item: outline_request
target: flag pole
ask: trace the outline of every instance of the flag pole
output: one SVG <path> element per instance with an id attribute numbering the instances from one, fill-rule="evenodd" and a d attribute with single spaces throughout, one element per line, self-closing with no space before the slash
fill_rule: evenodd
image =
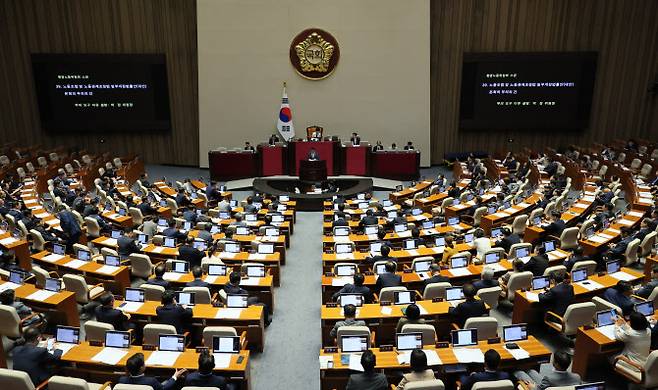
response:
<path id="1" fill-rule="evenodd" d="M 287 84 L 285 80 L 283 83 L 283 86 L 285 89 Z"/>

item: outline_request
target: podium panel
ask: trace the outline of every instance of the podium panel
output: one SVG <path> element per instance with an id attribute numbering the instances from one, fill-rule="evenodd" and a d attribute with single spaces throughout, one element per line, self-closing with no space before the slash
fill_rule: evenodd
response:
<path id="1" fill-rule="evenodd" d="M 212 181 L 224 181 L 252 177 L 256 176 L 257 170 L 256 157 L 256 153 L 250 152 L 228 152 L 210 151 L 208 156 L 209 160 L 210 176 Z"/>
<path id="2" fill-rule="evenodd" d="M 325 160 L 314 161 L 304 160 L 300 160 L 299 175 L 301 181 L 318 182 L 323 181 L 327 179 L 327 166 Z"/>
<path id="3" fill-rule="evenodd" d="M 287 155 L 287 147 L 277 145 L 273 146 L 267 145 L 259 145 L 258 150 L 261 156 L 261 176 L 268 176 L 283 175 L 284 173 L 285 166 L 284 162 Z"/>
<path id="4" fill-rule="evenodd" d="M 420 158 L 420 153 L 416 151 L 380 151 L 372 153 L 372 165 L 371 163 L 372 176 L 400 180 L 411 180 L 419 178 Z"/>
<path id="5" fill-rule="evenodd" d="M 345 161 L 344 166 L 344 173 L 348 175 L 354 175 L 365 176 L 368 172 L 368 159 L 370 148 L 369 146 L 344 146 L 344 157 Z"/>
<path id="6" fill-rule="evenodd" d="M 299 176 L 300 161 L 307 160 L 309 151 L 313 148 L 318 152 L 320 160 L 324 160 L 326 163 L 327 174 L 332 175 L 334 174 L 334 145 L 338 143 L 331 141 L 310 141 L 306 142 L 295 141 L 290 143 L 294 146 L 294 160 L 292 168 L 295 176 Z"/>

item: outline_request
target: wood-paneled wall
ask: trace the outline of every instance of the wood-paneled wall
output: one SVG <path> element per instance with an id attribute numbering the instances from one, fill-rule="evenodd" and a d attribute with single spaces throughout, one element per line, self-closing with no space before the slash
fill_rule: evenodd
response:
<path id="1" fill-rule="evenodd" d="M 518 150 L 527 146 L 535 148 L 565 145 L 572 143 L 587 144 L 620 138 L 639 137 L 658 140 L 658 97 L 652 97 L 646 90 L 658 72 L 658 0 L 438 0 L 431 3 L 431 126 L 432 162 L 442 162 L 445 152 L 483 150 L 487 151 Z M 462 131 L 458 130 L 462 54 L 466 52 L 488 52 L 493 51 L 599 51 L 598 68 L 589 128 L 579 132 L 551 131 Z M 506 142 L 510 137 L 514 143 Z"/>
<path id="2" fill-rule="evenodd" d="M 187 165 L 198 165 L 198 125 L 196 0 L 1 0 L 0 5 L 0 143 L 11 141 L 27 144 L 78 146 L 92 152 L 110 151 L 119 155 L 138 153 L 149 163 L 165 163 Z M 171 132 L 122 133 L 112 135 L 99 133 L 52 135 L 41 130 L 31 70 L 30 53 L 165 53 L 167 60 L 172 126 Z"/>

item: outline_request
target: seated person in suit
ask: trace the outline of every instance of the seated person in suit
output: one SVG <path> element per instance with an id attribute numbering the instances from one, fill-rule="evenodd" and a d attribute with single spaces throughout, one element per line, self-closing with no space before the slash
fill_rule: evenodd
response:
<path id="1" fill-rule="evenodd" d="M 559 237 L 563 231 L 566 227 L 565 222 L 561 220 L 561 214 L 557 211 L 553 211 L 549 218 L 550 223 L 543 228 L 545 233 L 548 235 Z"/>
<path id="2" fill-rule="evenodd" d="M 183 188 L 179 188 L 175 191 L 177 192 L 175 199 L 177 206 L 183 208 L 188 206 L 191 202 L 190 200 L 185 193 L 185 191 Z"/>
<path id="3" fill-rule="evenodd" d="M 254 206 L 254 201 L 252 196 L 248 196 L 246 199 L 246 203 L 247 203 L 244 207 L 244 212 L 248 214 L 256 213 L 258 210 L 258 208 L 255 204 Z"/>
<path id="4" fill-rule="evenodd" d="M 458 389 L 462 390 L 470 390 L 475 383 L 510 379 L 509 374 L 498 370 L 501 358 L 499 353 L 493 349 L 488 349 L 484 355 L 484 371 L 480 372 L 473 372 L 469 375 L 465 375 L 460 378 L 461 385 Z"/>
<path id="5" fill-rule="evenodd" d="M 436 379 L 433 370 L 428 368 L 427 361 L 427 357 L 425 353 L 422 349 L 414 349 L 411 353 L 410 360 L 411 373 L 403 374 L 403 377 L 395 390 L 404 390 L 409 382 L 424 381 Z"/>
<path id="6" fill-rule="evenodd" d="M 373 152 L 380 151 L 384 150 L 383 144 L 382 144 L 380 140 L 379 139 L 373 147 L 372 150 Z"/>
<path id="7" fill-rule="evenodd" d="M 333 221 L 332 222 L 332 230 L 334 227 L 341 226 L 349 227 L 349 223 L 347 220 L 347 219 L 346 215 L 342 216 L 338 216 L 338 218 Z"/>
<path id="8" fill-rule="evenodd" d="M 271 145 L 275 145 L 276 142 L 280 142 L 280 141 L 279 137 L 275 134 L 273 134 L 269 137 L 268 142 L 268 144 Z"/>
<path id="9" fill-rule="evenodd" d="M 307 160 L 310 161 L 319 161 L 320 159 L 319 153 L 313 148 L 311 148 L 307 156 Z"/>
<path id="10" fill-rule="evenodd" d="M 343 310 L 345 319 L 341 321 L 337 321 L 336 323 L 330 332 L 330 337 L 336 339 L 338 329 L 343 326 L 366 326 L 365 321 L 361 320 L 355 320 L 356 314 L 356 308 L 353 304 L 349 304 L 344 306 Z"/>
<path id="11" fill-rule="evenodd" d="M 240 272 L 234 271 L 229 276 L 229 282 L 224 286 L 224 290 L 226 294 L 230 294 L 249 295 L 248 291 L 240 287 L 241 276 Z M 255 296 L 248 297 L 248 305 L 256 305 L 264 307 L 265 319 L 265 323 L 267 327 L 271 323 L 271 319 L 268 305 L 263 303 L 259 303 L 259 299 Z"/>
<path id="12" fill-rule="evenodd" d="M 361 356 L 360 363 L 364 370 L 362 373 L 350 374 L 346 388 L 346 390 L 389 390 L 387 379 L 384 373 L 379 372 L 375 372 L 376 360 L 376 355 L 370 350 L 366 350 Z"/>
<path id="13" fill-rule="evenodd" d="M 186 287 L 210 287 L 210 284 L 203 280 L 202 278 L 202 274 L 203 274 L 201 266 L 193 266 L 192 269 L 192 274 L 194 278 L 194 280 L 186 283 Z"/>
<path id="14" fill-rule="evenodd" d="M 412 141 L 408 141 L 404 148 L 404 150 L 413 150 L 415 149 L 413 145 Z"/>
<path id="15" fill-rule="evenodd" d="M 635 291 L 635 295 L 647 299 L 656 286 L 658 288 L 658 266 L 653 266 L 651 273 L 651 280 Z"/>
<path id="16" fill-rule="evenodd" d="M 130 254 L 135 253 L 140 253 L 140 249 L 137 245 L 135 241 L 135 235 L 136 235 L 130 227 L 126 227 L 124 230 L 124 234 L 117 239 L 117 244 L 118 248 L 117 251 L 119 255 L 122 259 L 128 258 Z"/>
<path id="17" fill-rule="evenodd" d="M 579 375 L 568 371 L 571 362 L 571 358 L 566 352 L 560 351 L 553 352 L 553 370 L 544 376 L 540 375 L 536 370 L 529 370 L 528 372 L 520 371 L 515 372 L 514 375 L 519 381 L 523 381 L 532 390 L 544 390 L 550 387 L 572 386 L 581 384 L 581 379 Z"/>
<path id="18" fill-rule="evenodd" d="M 644 218 L 641 223 L 640 230 L 634 235 L 634 239 L 639 239 L 641 243 L 647 235 L 653 231 L 655 229 L 651 229 L 650 225 L 651 221 L 649 218 Z"/>
<path id="19" fill-rule="evenodd" d="M 473 317 L 479 317 L 487 315 L 488 311 L 485 304 L 482 300 L 476 299 L 476 290 L 473 284 L 469 283 L 463 284 L 463 293 L 466 300 L 450 310 L 454 322 L 462 329 L 467 319 Z"/>
<path id="20" fill-rule="evenodd" d="M 199 353 L 198 364 L 198 371 L 188 374 L 185 380 L 185 386 L 210 387 L 215 387 L 221 390 L 235 390 L 231 383 L 229 385 L 224 377 L 214 374 L 213 371 L 215 364 L 214 356 L 207 352 Z"/>
<path id="21" fill-rule="evenodd" d="M 212 227 L 212 223 L 206 223 L 203 228 L 199 230 L 196 238 L 205 242 L 207 246 L 211 245 L 213 240 L 213 236 L 211 232 Z"/>
<path id="22" fill-rule="evenodd" d="M 154 377 L 144 376 L 145 368 L 144 354 L 140 353 L 136 353 L 126 360 L 126 375 L 120 377 L 118 383 L 123 384 L 144 385 L 151 386 L 155 390 L 170 390 L 174 388 L 179 377 L 187 371 L 184 369 L 177 369 L 172 377 L 161 383 Z"/>
<path id="23" fill-rule="evenodd" d="M 555 283 L 554 287 L 547 291 L 540 293 L 538 297 L 539 301 L 544 307 L 546 311 L 551 311 L 560 316 L 563 316 L 568 306 L 573 302 L 574 296 L 574 289 L 569 280 L 563 273 L 557 273 L 551 276 Z"/>
<path id="24" fill-rule="evenodd" d="M 520 243 L 521 241 L 520 237 L 516 233 L 512 233 L 512 231 L 508 228 L 503 228 L 502 233 L 503 231 L 503 237 L 496 245 L 496 246 L 504 249 L 506 253 L 509 253 L 510 248 L 514 244 Z"/>
<path id="25" fill-rule="evenodd" d="M 481 276 L 481 280 L 476 280 L 478 281 L 473 282 L 473 286 L 476 292 L 483 288 L 495 287 L 499 285 L 498 280 L 494 279 L 495 272 L 493 268 L 489 266 L 485 266 L 482 271 Z"/>
<path id="26" fill-rule="evenodd" d="M 400 333 L 404 325 L 411 324 L 425 324 L 425 319 L 420 317 L 421 314 L 419 306 L 414 303 L 407 306 L 403 311 L 404 317 L 399 318 L 396 328 L 396 333 Z"/>
<path id="27" fill-rule="evenodd" d="M 385 268 L 386 272 L 380 275 L 377 279 L 375 287 L 376 291 L 381 291 L 382 288 L 387 287 L 394 287 L 402 285 L 402 277 L 396 273 L 397 264 L 391 261 L 386 263 Z"/>
<path id="28" fill-rule="evenodd" d="M 545 251 L 545 247 L 542 245 L 538 245 L 537 250 L 537 255 L 531 257 L 528 261 L 523 268 L 524 271 L 532 272 L 533 276 L 542 276 L 549 264 L 549 259 Z"/>
<path id="29" fill-rule="evenodd" d="M 0 293 L 0 304 L 13 307 L 21 320 L 33 315 L 33 312 L 31 308 L 23 303 L 15 300 L 15 292 L 11 288 Z M 28 326 L 39 323 L 45 318 L 43 314 L 38 314 L 29 319 L 22 323 L 22 326 Z"/>
<path id="30" fill-rule="evenodd" d="M 193 244 L 195 239 L 191 235 L 185 239 L 185 244 L 178 248 L 179 254 L 178 258 L 181 260 L 187 261 L 190 265 L 192 267 L 201 265 L 201 262 L 205 255 L 205 253 L 194 247 Z"/>
<path id="31" fill-rule="evenodd" d="M 136 328 L 135 324 L 129 322 L 130 318 L 130 314 L 114 308 L 114 297 L 111 293 L 107 292 L 100 297 L 100 306 L 95 307 L 95 315 L 97 321 L 113 325 L 115 330 L 123 331 Z"/>
<path id="32" fill-rule="evenodd" d="M 572 254 L 565 260 L 563 264 L 567 269 L 568 272 L 570 272 L 575 264 L 580 261 L 586 261 L 591 259 L 584 255 L 584 250 L 582 246 L 578 246 L 572 250 Z"/>
<path id="33" fill-rule="evenodd" d="M 161 303 L 163 305 L 156 308 L 156 313 L 157 315 L 156 320 L 158 323 L 172 325 L 175 327 L 178 334 L 182 334 L 184 330 L 184 325 L 188 323 L 193 316 L 193 312 L 191 308 L 187 308 L 176 303 L 174 290 L 166 290 L 162 296 Z"/>
<path id="34" fill-rule="evenodd" d="M 425 247 L 426 243 L 425 239 L 420 237 L 420 230 L 418 227 L 414 227 L 411 231 L 412 238 L 413 238 L 415 242 L 417 247 Z"/>
<path id="35" fill-rule="evenodd" d="M 178 239 L 176 240 L 181 241 L 186 240 L 187 236 L 186 234 L 181 232 L 176 228 L 176 224 L 175 220 L 171 219 L 168 223 L 168 228 L 163 231 L 162 233 L 165 237 Z"/>
<path id="36" fill-rule="evenodd" d="M 606 300 L 622 309 L 624 316 L 628 316 L 634 309 L 634 304 L 638 303 L 632 299 L 631 296 L 633 292 L 632 285 L 627 281 L 619 280 L 616 285 L 609 288 L 604 292 L 603 297 Z"/>
<path id="37" fill-rule="evenodd" d="M 391 250 L 390 246 L 383 244 L 380 249 L 380 255 L 370 256 L 366 258 L 366 262 L 370 264 L 373 264 L 378 261 L 385 261 L 396 262 L 395 258 L 394 258 L 389 255 Z"/>
<path id="38" fill-rule="evenodd" d="M 194 225 L 198 220 L 199 217 L 194 206 L 190 205 L 182 210 L 182 216 L 185 221 L 190 222 Z"/>
<path id="39" fill-rule="evenodd" d="M 608 257 L 613 260 L 623 260 L 627 248 L 630 242 L 634 240 L 633 236 L 631 235 L 632 229 L 628 227 L 624 226 L 620 228 L 622 239 L 618 243 L 609 245 L 611 246 L 607 253 Z"/>
<path id="40" fill-rule="evenodd" d="M 366 212 L 365 217 L 360 220 L 359 222 L 359 226 L 362 230 L 363 229 L 367 226 L 372 225 L 378 225 L 378 218 L 374 215 L 374 211 L 371 209 L 367 209 Z"/>
<path id="41" fill-rule="evenodd" d="M 372 303 L 373 299 L 372 293 L 368 287 L 364 285 L 365 276 L 361 273 L 356 273 L 353 278 L 355 283 L 350 283 L 346 284 L 337 292 L 333 294 L 332 298 L 335 302 L 339 298 L 340 294 L 354 293 L 358 294 L 362 294 L 366 303 Z"/>
<path id="42" fill-rule="evenodd" d="M 166 290 L 169 286 L 169 282 L 163 278 L 163 276 L 166 272 L 166 268 L 164 263 L 159 263 L 154 269 L 154 277 L 150 279 L 147 280 L 147 284 L 151 284 L 161 286 L 165 288 Z"/>
<path id="43" fill-rule="evenodd" d="M 442 275 L 440 274 L 441 268 L 438 264 L 433 263 L 430 267 L 430 277 L 425 280 L 424 283 L 424 287 L 427 287 L 427 285 L 434 283 L 446 282 L 450 282 L 450 278 Z"/>
<path id="44" fill-rule="evenodd" d="M 350 140 L 353 146 L 357 146 L 360 145 L 360 140 L 361 142 L 360 136 L 355 132 L 353 132 L 351 137 Z"/>
<path id="45" fill-rule="evenodd" d="M 40 384 L 52 376 L 52 367 L 60 358 L 62 354 L 62 350 L 57 349 L 51 353 L 45 348 L 37 346 L 41 339 L 41 334 L 37 328 L 33 327 L 28 327 L 23 334 L 25 344 L 17 346 L 13 349 L 13 369 L 27 373 L 35 386 Z"/>
<path id="46" fill-rule="evenodd" d="M 251 145 L 249 141 L 246 141 L 243 150 L 248 151 L 255 152 L 255 148 Z"/>
<path id="47" fill-rule="evenodd" d="M 615 213 L 614 212 L 614 204 L 610 203 L 606 203 L 604 206 L 605 210 L 601 212 L 600 212 L 594 217 L 595 225 L 597 230 L 601 229 L 605 220 L 609 220 L 613 218 Z"/>

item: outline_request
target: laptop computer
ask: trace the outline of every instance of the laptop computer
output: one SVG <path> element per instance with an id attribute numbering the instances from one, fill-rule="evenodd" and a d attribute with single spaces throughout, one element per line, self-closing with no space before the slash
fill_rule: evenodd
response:
<path id="1" fill-rule="evenodd" d="M 417 249 L 418 248 L 417 241 L 414 239 L 408 239 L 404 241 L 404 249 L 409 250 Z"/>
<path id="2" fill-rule="evenodd" d="M 223 264 L 209 264 L 208 267 L 208 275 L 217 276 L 225 276 L 227 273 L 227 266 Z"/>
<path id="3" fill-rule="evenodd" d="M 274 244 L 270 243 L 259 243 L 257 247 L 257 252 L 260 254 L 273 254 L 274 252 Z"/>
<path id="4" fill-rule="evenodd" d="M 23 277 L 23 272 L 19 271 L 17 271 L 11 270 L 9 274 L 9 279 L 8 277 L 9 282 L 17 284 L 22 284 L 24 276 Z"/>
<path id="5" fill-rule="evenodd" d="M 264 277 L 265 275 L 265 269 L 264 265 L 248 265 L 246 268 L 246 273 L 248 277 Z"/>
<path id="6" fill-rule="evenodd" d="M 544 248 L 546 253 L 553 251 L 556 249 L 556 242 L 551 240 L 552 241 L 548 241 L 544 242 Z"/>
<path id="7" fill-rule="evenodd" d="M 171 237 L 165 237 L 164 240 L 163 246 L 165 247 L 174 248 L 176 247 L 176 239 Z"/>
<path id="8" fill-rule="evenodd" d="M 634 310 L 644 315 L 645 316 L 652 316 L 654 313 L 653 301 L 648 301 L 646 302 L 638 303 L 634 305 Z"/>
<path id="9" fill-rule="evenodd" d="M 532 278 L 532 289 L 535 290 L 540 290 L 546 288 L 550 285 L 550 278 L 547 276 L 541 276 L 537 277 Z"/>
<path id="10" fill-rule="evenodd" d="M 451 331 L 451 340 L 454 347 L 464 347 L 477 345 L 478 341 L 477 336 L 477 329 L 463 329 L 461 330 L 455 330 Z"/>
<path id="11" fill-rule="evenodd" d="M 445 237 L 443 236 L 437 236 L 439 237 L 435 237 L 434 243 L 436 247 L 444 247 L 445 245 Z"/>
<path id="12" fill-rule="evenodd" d="M 411 332 L 409 333 L 396 333 L 396 348 L 398 351 L 402 351 L 418 349 L 422 349 L 422 333 L 418 332 Z"/>
<path id="13" fill-rule="evenodd" d="M 341 343 L 340 348 L 342 353 L 354 353 L 366 351 L 368 348 L 368 337 L 364 335 L 346 335 L 341 337 Z"/>
<path id="14" fill-rule="evenodd" d="M 432 260 L 421 260 L 419 261 L 415 261 L 413 264 L 413 268 L 414 272 L 418 273 L 421 272 L 428 272 L 432 264 Z"/>
<path id="15" fill-rule="evenodd" d="M 464 235 L 464 242 L 466 243 L 470 243 L 474 241 L 474 234 L 472 233 L 468 233 Z"/>
<path id="16" fill-rule="evenodd" d="M 61 289 L 61 284 L 62 284 L 61 280 L 60 280 L 56 278 L 46 278 L 44 288 L 45 290 L 53 292 L 59 292 Z"/>
<path id="17" fill-rule="evenodd" d="M 335 228 L 334 229 L 334 236 L 348 236 L 350 233 L 350 228 L 348 227 L 337 227 Z"/>
<path id="18" fill-rule="evenodd" d="M 236 229 L 235 234 L 238 235 L 248 235 L 251 233 L 249 228 L 244 226 L 237 226 Z"/>
<path id="19" fill-rule="evenodd" d="M 185 335 L 160 334 L 159 337 L 158 351 L 183 352 L 185 349 Z"/>
<path id="20" fill-rule="evenodd" d="M 468 261 L 467 257 L 461 256 L 454 256 L 450 258 L 450 268 L 454 269 L 459 268 L 463 268 L 468 266 Z"/>
<path id="21" fill-rule="evenodd" d="M 415 302 L 415 291 L 407 290 L 405 291 L 395 291 L 393 292 L 394 298 L 394 304 L 397 305 L 406 305 L 411 304 Z"/>
<path id="22" fill-rule="evenodd" d="M 55 337 L 55 341 L 59 343 L 79 344 L 80 338 L 80 327 L 75 327 L 58 325 L 56 329 Z"/>
<path id="23" fill-rule="evenodd" d="M 239 253 L 240 251 L 240 244 L 235 242 L 228 242 L 224 244 L 224 251 L 230 253 Z"/>
<path id="24" fill-rule="evenodd" d="M 360 307 L 362 306 L 364 302 L 364 298 L 362 294 L 345 293 L 341 293 L 338 298 L 338 302 L 341 307 L 343 307 L 349 304 L 351 304 L 355 306 L 356 307 Z"/>
<path id="25" fill-rule="evenodd" d="M 458 225 L 460 222 L 459 217 L 452 217 L 448 219 L 448 225 L 451 226 Z"/>
<path id="26" fill-rule="evenodd" d="M 205 241 L 194 241 L 192 245 L 196 249 L 203 252 L 204 251 L 207 249 L 207 246 Z"/>
<path id="27" fill-rule="evenodd" d="M 528 336 L 527 328 L 527 324 L 522 323 L 520 324 L 515 324 L 503 327 L 503 340 L 506 342 L 514 342 L 518 341 L 527 340 Z"/>
<path id="28" fill-rule="evenodd" d="M 120 238 L 122 236 L 122 232 L 119 230 L 112 230 L 111 233 L 111 238 L 116 239 Z"/>
<path id="29" fill-rule="evenodd" d="M 492 238 L 496 238 L 503 235 L 502 230 L 501 228 L 493 228 L 491 231 L 491 236 Z"/>
<path id="30" fill-rule="evenodd" d="M 84 261 L 89 261 L 91 258 L 91 252 L 88 250 L 84 250 L 80 249 L 82 250 L 78 250 L 76 254 L 77 255 L 77 259 Z"/>
<path id="31" fill-rule="evenodd" d="M 378 234 L 379 228 L 379 226 L 377 225 L 369 225 L 364 227 L 364 232 L 367 235 L 373 235 Z"/>
<path id="32" fill-rule="evenodd" d="M 66 246 L 62 244 L 58 244 L 56 243 L 54 244 L 53 245 L 53 253 L 59 255 L 65 255 L 66 251 Z"/>
<path id="33" fill-rule="evenodd" d="M 246 294 L 228 294 L 226 299 L 226 303 L 227 307 L 232 308 L 246 308 L 248 305 L 248 295 Z"/>
<path id="34" fill-rule="evenodd" d="M 181 273 L 185 273 L 189 272 L 189 264 L 187 261 L 177 260 L 172 260 L 170 264 L 171 264 L 171 270 L 172 272 Z"/>
<path id="35" fill-rule="evenodd" d="M 406 224 L 396 224 L 394 227 L 394 231 L 397 233 L 404 232 L 408 230 L 408 225 Z"/>
<path id="36" fill-rule="evenodd" d="M 279 236 L 280 234 L 279 229 L 275 227 L 269 227 L 265 229 L 265 236 Z"/>
<path id="37" fill-rule="evenodd" d="M 257 220 L 257 215 L 255 214 L 245 214 L 244 219 L 247 222 L 256 222 Z"/>
<path id="38" fill-rule="evenodd" d="M 342 254 L 351 253 L 353 252 L 353 248 L 352 244 L 337 243 L 335 246 L 336 255 L 337 254 Z"/>
<path id="39" fill-rule="evenodd" d="M 492 253 L 487 253 L 485 256 L 485 264 L 490 264 L 499 263 L 501 258 L 501 256 L 500 252 L 490 252 Z"/>
<path id="40" fill-rule="evenodd" d="M 613 260 L 615 261 L 610 261 L 606 262 L 606 271 L 608 274 L 612 274 L 617 272 L 621 270 L 621 261 L 617 260 Z"/>
<path id="41" fill-rule="evenodd" d="M 140 233 L 138 234 L 138 238 L 137 240 L 139 244 L 146 245 L 148 242 L 148 235 L 146 234 Z"/>
<path id="42" fill-rule="evenodd" d="M 116 348 L 129 348 L 131 341 L 130 337 L 130 333 L 126 331 L 106 331 L 105 336 L 105 347 Z"/>
<path id="43" fill-rule="evenodd" d="M 221 336 L 217 335 L 213 337 L 213 353 L 228 353 L 232 354 L 239 353 L 240 349 L 240 336 Z"/>
<path id="44" fill-rule="evenodd" d="M 335 272 L 337 276 L 352 276 L 356 274 L 357 270 L 357 269 L 356 265 L 352 264 L 340 264 L 335 266 Z"/>
<path id="45" fill-rule="evenodd" d="M 176 302 L 182 305 L 194 306 L 195 304 L 195 293 L 193 292 L 176 292 Z"/>
<path id="46" fill-rule="evenodd" d="M 122 264 L 118 256 L 106 254 L 105 256 L 104 254 L 104 264 L 110 266 L 118 267 Z"/>
<path id="47" fill-rule="evenodd" d="M 125 301 L 130 302 L 144 302 L 145 300 L 145 290 L 140 288 L 126 288 L 125 293 Z"/>
<path id="48" fill-rule="evenodd" d="M 462 287 L 450 287 L 445 289 L 446 295 L 446 301 L 456 301 L 463 300 L 464 296 Z"/>
<path id="49" fill-rule="evenodd" d="M 599 327 L 605 326 L 612 325 L 615 323 L 617 317 L 616 315 L 616 311 L 613 309 L 609 309 L 611 310 L 606 310 L 597 312 L 596 315 L 596 326 Z"/>
<path id="50" fill-rule="evenodd" d="M 582 281 L 587 280 L 588 276 L 586 268 L 580 268 L 582 269 L 572 270 L 571 275 L 571 279 L 573 283 L 579 282 Z"/>
<path id="51" fill-rule="evenodd" d="M 516 258 L 523 258 L 528 257 L 530 253 L 530 249 L 527 247 L 520 247 L 522 248 L 517 248 L 515 251 Z"/>

